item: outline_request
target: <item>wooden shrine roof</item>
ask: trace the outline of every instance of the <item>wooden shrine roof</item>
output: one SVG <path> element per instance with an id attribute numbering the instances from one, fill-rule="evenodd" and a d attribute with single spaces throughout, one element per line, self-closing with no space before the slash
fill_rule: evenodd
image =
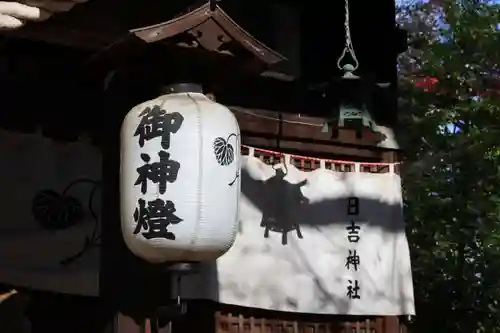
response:
<path id="1" fill-rule="evenodd" d="M 182 43 L 177 43 L 178 46 L 191 47 L 195 47 L 200 46 L 207 50 L 233 55 L 232 51 L 224 46 L 234 41 L 263 62 L 267 64 L 275 64 L 287 59 L 285 57 L 270 48 L 258 40 L 240 26 L 218 5 L 213 5 L 209 2 L 185 14 L 162 23 L 131 30 L 131 33 L 148 43 L 156 42 L 179 35 L 183 33 L 187 33 L 191 36 L 190 44 Z"/>
<path id="2" fill-rule="evenodd" d="M 388 153 L 393 153 L 399 150 L 393 133 L 379 128 L 382 133 L 374 133 L 367 129 L 361 139 L 356 138 L 354 131 L 347 129 L 340 129 L 338 137 L 332 138 L 330 133 L 323 133 L 322 129 L 325 119 L 324 117 L 315 117 L 292 114 L 288 114 L 265 110 L 251 109 L 235 106 L 229 106 L 237 118 L 240 127 L 243 143 L 247 145 L 297 154 L 308 154 L 312 156 L 341 156 L 349 159 L 353 156 L 369 161 L 388 160 L 384 156 Z"/>
<path id="3" fill-rule="evenodd" d="M 159 0 L 150 0 L 146 6 L 127 0 L 108 0 L 104 1 L 93 1 L 73 7 L 71 11 L 54 14 L 48 19 L 41 22 L 32 22 L 21 28 L 0 32 L 5 35 L 44 41 L 56 44 L 97 51 L 110 48 L 127 40 L 132 36 L 136 36 L 148 43 L 160 41 L 184 33 L 191 34 L 191 45 L 177 41 L 178 46 L 194 47 L 199 46 L 209 50 L 231 54 L 231 49 L 221 49 L 222 46 L 234 41 L 261 60 L 269 64 L 278 63 L 286 58 L 258 40 L 233 20 L 222 8 L 211 1 L 194 8 L 191 0 L 179 0 L 166 2 Z M 37 4 L 41 9 L 52 0 L 43 0 Z M 81 2 L 85 0 L 71 0 Z"/>
<path id="4" fill-rule="evenodd" d="M 94 1 L 76 6 L 72 11 L 52 15 L 50 19 L 40 22 L 32 22 L 22 28 L 0 31 L 3 35 L 42 41 L 86 50 L 95 53 L 91 56 L 92 60 L 99 60 L 122 59 L 141 51 L 142 47 L 137 47 L 139 43 L 146 44 L 154 43 L 161 47 L 170 47 L 170 52 L 180 48 L 191 49 L 199 49 L 212 53 L 237 58 L 245 72 L 248 68 L 251 72 L 289 81 L 295 77 L 283 64 L 286 58 L 260 41 L 238 24 L 215 2 L 209 1 L 196 7 L 192 6 L 192 0 L 178 0 L 166 3 L 159 0 L 149 0 L 147 8 L 126 0 L 107 0 L 105 1 Z"/>
<path id="5" fill-rule="evenodd" d="M 318 106 L 324 102 L 316 101 L 299 81 L 278 83 L 266 77 L 251 78 L 242 74 L 240 57 L 232 57 L 238 52 L 244 52 L 246 60 L 255 59 L 244 64 L 257 67 L 261 72 L 267 70 L 269 66 L 282 62 L 285 58 L 255 38 L 217 5 L 204 4 L 193 8 L 193 0 L 178 0 L 172 1 L 148 0 L 147 7 L 143 1 L 121 0 L 95 0 L 76 6 L 66 13 L 55 14 L 45 22 L 33 22 L 18 30 L 4 33 L 11 36 L 44 41 L 87 51 L 83 53 L 98 57 L 105 53 L 119 53 L 122 45 L 152 44 L 166 49 L 166 53 L 155 52 L 157 58 L 147 58 L 142 50 L 138 51 L 144 57 L 127 63 L 125 67 L 131 79 L 124 79 L 125 84 L 134 93 L 149 80 L 151 72 L 168 72 L 168 68 L 159 69 L 162 65 L 167 67 L 193 56 L 191 63 L 196 63 L 213 55 L 220 59 L 225 73 L 217 73 L 213 92 L 221 103 L 230 105 L 240 124 L 244 143 L 251 146 L 316 156 L 357 156 L 367 161 L 377 161 L 385 152 L 399 148 L 389 143 L 396 141 L 367 133 L 360 142 L 351 131 L 340 131 L 338 138 L 332 139 L 329 134 L 320 132 L 325 118 L 315 117 L 328 112 Z M 51 82 L 51 84 L 29 85 L 38 87 L 29 91 L 50 106 L 51 101 L 40 92 L 46 90 L 53 91 L 55 87 L 68 93 L 62 94 L 69 100 L 76 99 L 83 86 L 75 79 L 90 71 L 91 66 L 75 65 L 80 62 L 75 59 L 73 72 L 66 74 L 65 66 L 46 66 L 45 75 L 32 74 L 42 82 Z M 81 130 L 91 131 L 96 114 L 91 102 L 75 104 L 86 115 L 74 126 Z M 57 118 L 62 104 L 35 116 L 46 124 L 51 117 Z M 55 50 L 46 56 L 56 62 L 67 59 Z M 61 80 L 54 80 L 53 67 L 59 68 Z M 23 72 L 29 72 L 17 57 L 12 55 Z M 154 63 L 154 68 L 148 72 L 142 67 L 147 67 L 148 63 Z M 9 69 L 13 78 L 18 76 L 14 70 Z M 63 132 L 61 128 L 54 128 L 54 132 Z M 195 46 L 200 52 L 190 52 Z M 379 108 L 385 115 L 387 108 Z M 166 62 L 165 53 L 171 59 Z M 116 62 L 109 67 L 115 69 Z M 179 52 L 170 52 L 173 48 Z M 88 95 L 86 100 L 93 100 Z"/>

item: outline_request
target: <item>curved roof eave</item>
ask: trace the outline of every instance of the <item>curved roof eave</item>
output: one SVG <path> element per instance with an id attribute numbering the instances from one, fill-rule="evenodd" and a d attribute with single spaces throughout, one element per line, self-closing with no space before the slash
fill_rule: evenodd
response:
<path id="1" fill-rule="evenodd" d="M 150 26 L 133 29 L 130 32 L 144 41 L 148 43 L 155 42 L 172 37 L 179 34 L 188 32 L 195 36 L 199 45 L 208 50 L 227 53 L 227 50 L 221 50 L 222 45 L 233 40 L 257 58 L 267 64 L 271 65 L 286 60 L 286 57 L 273 50 L 257 39 L 240 26 L 227 14 L 217 5 L 213 5 L 209 2 L 185 14 L 165 22 Z"/>

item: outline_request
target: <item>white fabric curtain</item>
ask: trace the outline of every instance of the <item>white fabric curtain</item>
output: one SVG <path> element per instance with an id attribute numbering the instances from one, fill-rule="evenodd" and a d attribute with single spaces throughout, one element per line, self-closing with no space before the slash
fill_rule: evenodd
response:
<path id="1" fill-rule="evenodd" d="M 322 168 L 309 172 L 299 170 L 291 165 L 268 165 L 254 156 L 244 156 L 242 166 L 241 177 L 242 197 L 240 201 L 240 227 L 235 243 L 228 253 L 217 261 L 218 301 L 223 303 L 274 310 L 308 313 L 362 315 L 402 315 L 415 313 L 410 257 L 402 211 L 401 180 L 390 165 L 388 173 L 338 172 Z M 196 287 L 205 285 L 203 281 L 213 281 L 205 275 L 199 280 L 183 284 L 185 295 L 196 298 L 209 290 L 197 291 Z"/>

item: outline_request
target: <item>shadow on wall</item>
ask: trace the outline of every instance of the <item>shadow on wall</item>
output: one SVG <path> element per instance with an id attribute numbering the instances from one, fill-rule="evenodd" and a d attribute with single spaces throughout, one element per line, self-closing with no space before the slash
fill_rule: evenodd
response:
<path id="1" fill-rule="evenodd" d="M 335 224 L 345 224 L 350 198 L 344 197 L 337 199 L 327 199 L 313 203 L 302 193 L 301 187 L 307 184 L 307 179 L 295 184 L 291 183 L 284 179 L 286 175 L 282 169 L 276 169 L 276 175 L 264 181 L 255 179 L 250 176 L 247 170 L 241 169 L 241 182 L 242 194 L 246 197 L 263 213 L 261 222 L 264 237 L 269 237 L 269 231 L 282 234 L 282 244 L 287 245 L 287 233 L 291 231 L 296 232 L 298 239 L 302 238 L 301 226 L 320 227 Z M 359 210 L 356 219 L 360 225 L 367 223 L 373 226 L 381 228 L 385 231 L 391 233 L 404 232 L 404 223 L 394 223 L 393 218 L 401 213 L 401 204 L 390 205 L 374 199 L 357 197 L 357 206 L 364 208 Z"/>
<path id="2" fill-rule="evenodd" d="M 333 304 L 337 311 L 348 313 L 350 301 L 347 297 L 340 297 L 331 293 L 332 282 L 324 279 L 336 279 L 335 283 L 341 284 L 346 283 L 339 276 L 329 277 L 319 273 L 317 265 L 310 262 L 311 258 L 307 254 L 307 248 L 312 245 L 309 238 L 304 243 L 304 248 L 299 244 L 312 235 L 309 230 L 314 229 L 315 236 L 323 234 L 323 230 L 332 230 L 327 227 L 336 225 L 345 230 L 353 238 L 357 237 L 357 231 L 367 225 L 383 231 L 380 235 L 387 244 L 394 241 L 393 234 L 404 233 L 404 225 L 402 217 L 402 209 L 399 203 L 390 204 L 380 200 L 360 196 L 350 198 L 345 195 L 338 198 L 329 198 L 325 194 L 325 199 L 312 202 L 305 194 L 304 188 L 312 177 L 308 175 L 308 179 L 300 180 L 296 183 L 292 183 L 286 180 L 287 172 L 282 169 L 275 169 L 275 175 L 265 180 L 259 180 L 252 177 L 247 169 L 241 168 L 241 186 L 243 195 L 262 215 L 260 221 L 246 216 L 244 223 L 240 223 L 239 233 L 243 235 L 247 232 L 255 236 L 250 223 L 260 223 L 263 238 L 271 238 L 273 233 L 280 236 L 283 248 L 289 247 L 289 259 L 280 259 L 301 262 L 305 273 L 309 276 L 315 286 L 314 290 L 318 308 L 328 308 Z M 378 293 L 375 297 L 388 300 L 394 304 L 405 299 L 397 300 L 390 295 Z M 356 209 L 355 223 L 349 224 L 348 209 Z M 291 302 L 286 308 L 296 308 L 292 295 L 288 295 Z M 339 179 L 345 181 L 348 174 L 344 172 Z M 247 245 L 248 251 L 255 251 L 255 247 Z M 275 260 L 284 254 L 276 253 Z M 373 191 L 383 191 L 384 187 Z M 263 253 L 255 253 L 255 258 Z M 335 192 L 328 188 L 326 192 Z M 273 249 L 281 252 L 278 247 Z M 290 276 L 289 281 L 295 280 Z M 405 309 L 404 303 L 400 308 Z M 395 190 L 394 186 L 388 190 Z M 333 239 L 328 240 L 334 244 Z M 325 239 L 330 236 L 325 234 Z M 320 184 L 325 186 L 330 184 Z"/>

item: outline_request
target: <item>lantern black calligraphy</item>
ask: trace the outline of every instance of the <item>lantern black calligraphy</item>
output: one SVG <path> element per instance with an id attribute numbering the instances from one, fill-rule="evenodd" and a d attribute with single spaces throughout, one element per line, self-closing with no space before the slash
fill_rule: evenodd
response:
<path id="1" fill-rule="evenodd" d="M 166 201 L 159 199 L 147 202 L 139 198 L 138 203 L 133 216 L 136 223 L 137 223 L 133 234 L 137 234 L 143 230 L 144 230 L 141 234 L 147 239 L 158 238 L 162 238 L 171 240 L 175 240 L 175 235 L 167 229 L 170 224 L 177 224 L 183 221 L 183 220 L 174 214 L 176 212 L 175 205 L 172 201 Z"/>
<path id="2" fill-rule="evenodd" d="M 170 159 L 170 154 L 165 151 L 158 152 L 159 162 L 149 163 L 151 159 L 149 155 L 144 153 L 140 155 L 145 164 L 136 169 L 139 175 L 134 185 L 141 185 L 141 194 L 147 194 L 147 188 L 148 180 L 159 186 L 159 193 L 162 194 L 166 193 L 167 182 L 173 183 L 177 178 L 178 173 L 180 166 L 179 162 Z"/>
<path id="3" fill-rule="evenodd" d="M 360 229 L 360 226 L 356 225 L 355 221 L 351 221 L 349 225 L 346 228 L 348 235 L 347 237 L 349 242 L 354 243 L 352 242 L 357 243 L 360 239 L 359 233 Z"/>
<path id="4" fill-rule="evenodd" d="M 165 110 L 160 108 L 160 106 L 156 105 L 151 108 L 148 107 L 138 115 L 142 118 L 133 136 L 139 136 L 139 143 L 140 147 L 143 147 L 145 142 L 158 137 L 162 137 L 161 144 L 163 149 L 170 149 L 170 134 L 175 133 L 179 130 L 183 122 L 184 118 L 181 114 L 177 112 L 169 113 Z"/>
<path id="5" fill-rule="evenodd" d="M 355 271 L 357 271 L 360 264 L 360 258 L 358 254 L 357 256 L 357 251 L 355 250 L 349 250 L 349 253 L 346 259 L 346 262 L 345 267 L 348 269 L 352 269 Z"/>
<path id="6" fill-rule="evenodd" d="M 361 298 L 359 294 L 360 288 L 358 280 L 353 280 L 355 281 L 349 280 L 348 279 L 349 285 L 347 288 L 347 297 L 349 297 L 349 299 L 359 299 Z"/>
<path id="7" fill-rule="evenodd" d="M 347 200 L 348 205 L 347 206 L 347 215 L 359 215 L 359 198 L 355 197 L 349 197 Z"/>

